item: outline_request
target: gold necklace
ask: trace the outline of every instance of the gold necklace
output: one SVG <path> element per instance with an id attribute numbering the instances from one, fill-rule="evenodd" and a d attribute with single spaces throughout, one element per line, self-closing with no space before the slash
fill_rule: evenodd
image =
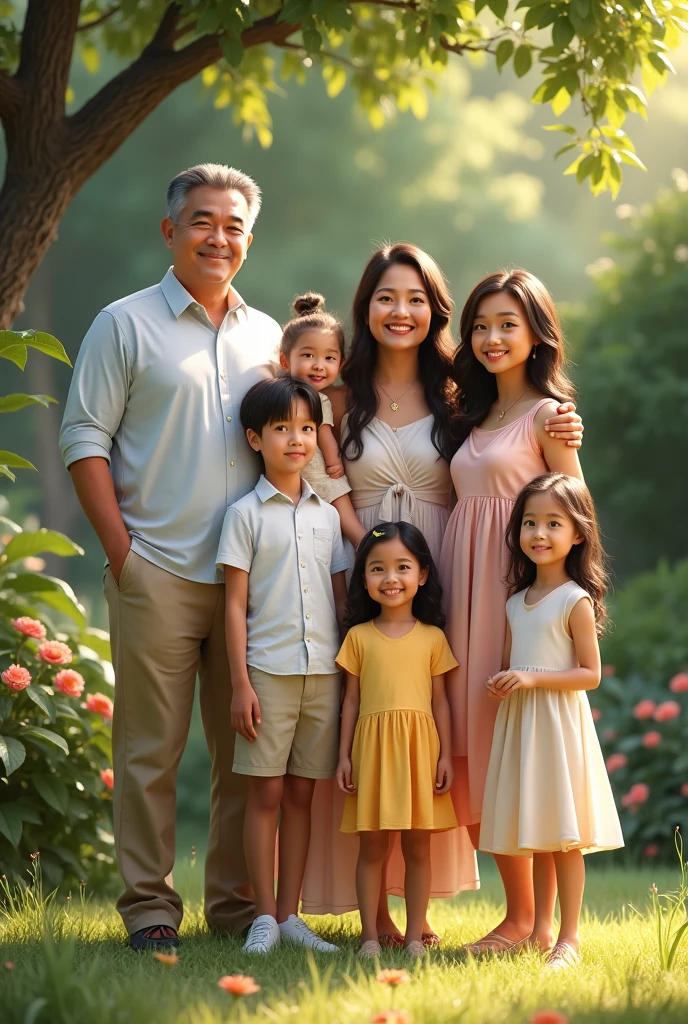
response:
<path id="1" fill-rule="evenodd" d="M 525 395 L 528 390 L 530 390 L 531 385 L 529 384 L 524 390 L 507 408 L 500 412 L 498 416 L 498 420 L 501 421 L 509 410 Z"/>
<path id="2" fill-rule="evenodd" d="M 413 382 L 399 397 L 399 399 L 393 399 L 379 382 L 376 382 L 377 387 L 383 392 L 390 401 L 390 409 L 395 412 L 399 409 L 399 400 L 404 397 L 405 394 L 417 385 L 417 382 Z"/>

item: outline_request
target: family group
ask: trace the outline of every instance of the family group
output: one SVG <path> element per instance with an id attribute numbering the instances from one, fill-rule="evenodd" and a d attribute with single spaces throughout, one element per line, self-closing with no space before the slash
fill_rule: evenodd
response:
<path id="1" fill-rule="evenodd" d="M 494 854 L 506 895 L 506 914 L 491 932 L 466 948 L 476 956 L 538 949 L 551 969 L 577 964 L 585 853 L 624 844 L 586 693 L 598 685 L 606 577 L 595 512 L 577 457 L 583 429 L 565 373 L 564 341 L 556 311 L 544 284 L 522 269 L 489 274 L 473 290 L 461 312 L 458 345 L 451 336 L 452 300 L 441 270 L 428 254 L 410 243 L 388 244 L 370 257 L 353 300 L 351 343 L 319 294 L 301 295 L 285 328 L 244 302 L 232 283 L 250 248 L 262 194 L 250 176 L 224 165 L 202 164 L 179 173 L 169 185 L 162 234 L 173 261 L 161 283 L 112 303 L 99 313 L 81 344 L 59 442 L 80 501 L 106 552 L 105 585 L 116 683 L 113 727 L 114 831 L 124 891 L 117 904 L 134 950 L 177 946 L 183 907 L 170 879 L 175 855 L 176 774 L 187 739 L 197 678 L 202 719 L 212 761 L 210 834 L 206 861 L 205 914 L 210 928 L 246 934 L 245 951 L 263 954 L 284 941 L 335 952 L 299 915 L 360 911 L 362 957 L 399 945 L 414 959 L 441 942 L 427 920 L 428 900 L 479 887 L 475 850 Z M 406 897 L 406 932 L 399 931 L 388 910 L 389 893 Z M 553 914 L 558 895 L 561 921 L 555 943 Z"/>

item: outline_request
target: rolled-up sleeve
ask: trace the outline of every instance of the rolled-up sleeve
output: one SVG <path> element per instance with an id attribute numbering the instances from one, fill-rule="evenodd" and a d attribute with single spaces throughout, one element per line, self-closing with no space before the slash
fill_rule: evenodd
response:
<path id="1" fill-rule="evenodd" d="M 87 457 L 103 457 L 109 462 L 113 438 L 120 425 L 126 407 L 130 385 L 132 361 L 121 326 L 113 314 L 102 310 L 95 319 L 84 339 L 77 359 L 66 404 L 59 440 L 61 453 L 66 466 Z"/>

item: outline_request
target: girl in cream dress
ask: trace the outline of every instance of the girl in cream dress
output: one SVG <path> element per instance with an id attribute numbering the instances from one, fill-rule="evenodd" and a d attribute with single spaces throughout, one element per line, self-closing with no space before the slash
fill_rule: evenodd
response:
<path id="1" fill-rule="evenodd" d="M 605 615 L 602 601 L 607 584 L 592 497 L 579 479 L 561 474 L 544 474 L 525 486 L 516 500 L 506 536 L 510 555 L 509 580 L 514 591 L 508 601 L 504 669 L 486 682 L 488 693 L 501 702 L 497 713 L 484 794 L 479 848 L 494 854 L 534 857 L 535 925 L 532 934 L 514 946 L 548 951 L 547 966 L 556 969 L 574 965 L 580 960 L 578 930 L 585 876 L 582 854 L 623 847 L 622 833 L 586 692 L 600 684 L 600 658 L 596 632 Z M 557 942 L 553 944 L 553 914 L 558 889 L 561 921 Z"/>

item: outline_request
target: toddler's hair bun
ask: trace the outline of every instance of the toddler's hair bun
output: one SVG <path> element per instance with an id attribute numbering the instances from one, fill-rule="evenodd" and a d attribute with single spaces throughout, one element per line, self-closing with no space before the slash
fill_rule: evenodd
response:
<path id="1" fill-rule="evenodd" d="M 324 308 L 325 304 L 325 299 L 320 293 L 309 292 L 295 298 L 292 305 L 292 309 L 297 317 L 310 315 Z"/>

